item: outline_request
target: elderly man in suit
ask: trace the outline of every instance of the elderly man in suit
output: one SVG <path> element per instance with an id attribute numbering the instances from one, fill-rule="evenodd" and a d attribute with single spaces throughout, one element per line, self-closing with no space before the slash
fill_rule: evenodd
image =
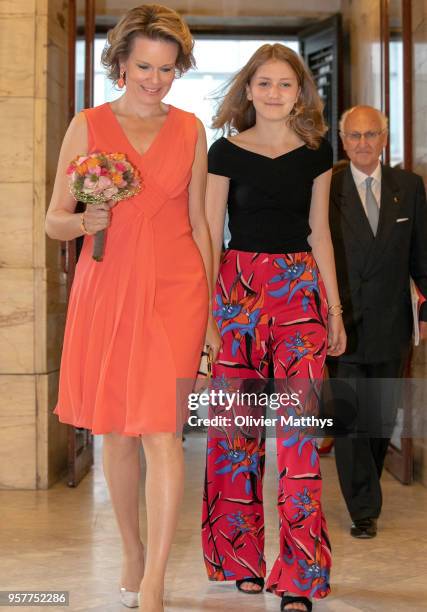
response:
<path id="1" fill-rule="evenodd" d="M 367 106 L 358 106 L 345 112 L 339 125 L 344 148 L 350 160 L 349 166 L 333 176 L 331 188 L 330 221 L 344 321 L 347 334 L 347 348 L 344 355 L 327 360 L 331 378 L 351 379 L 353 384 L 349 385 L 351 401 L 338 401 L 337 390 L 342 381 L 335 381 L 336 415 L 342 422 L 354 411 L 356 426 L 351 436 L 337 437 L 335 446 L 336 462 L 341 488 L 352 520 L 351 535 L 360 538 L 375 537 L 382 503 L 380 479 L 397 408 L 396 401 L 384 389 L 390 389 L 390 384 L 382 385 L 380 379 L 397 379 L 402 376 L 408 355 L 413 327 L 410 293 L 410 276 L 414 281 L 421 297 L 427 297 L 427 210 L 425 189 L 421 177 L 411 172 L 388 167 L 380 163 L 379 158 L 387 140 L 387 118 L 377 109 Z M 422 322 L 427 320 L 427 304 L 422 304 L 419 315 Z M 421 338 L 426 337 L 426 323 L 420 322 Z"/>

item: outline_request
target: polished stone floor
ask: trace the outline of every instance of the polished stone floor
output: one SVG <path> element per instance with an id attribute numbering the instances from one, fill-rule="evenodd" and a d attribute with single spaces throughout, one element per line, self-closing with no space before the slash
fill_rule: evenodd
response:
<path id="1" fill-rule="evenodd" d="M 118 537 L 103 477 L 100 458 L 101 437 L 96 437 L 96 460 L 94 470 L 73 490 L 61 481 L 48 491 L 0 491 L 0 590 L 70 590 L 70 606 L 52 608 L 77 611 L 122 612 L 125 608 L 118 603 L 117 592 L 120 561 Z M 379 523 L 379 535 L 375 540 L 359 541 L 348 536 L 349 520 L 339 492 L 333 456 L 321 459 L 324 482 L 324 506 L 328 520 L 334 555 L 331 596 L 314 606 L 317 612 L 419 611 L 427 609 L 426 575 L 427 571 L 427 490 L 418 484 L 408 487 L 402 486 L 386 473 L 383 478 L 384 510 Z M 199 531 L 202 479 L 204 467 L 204 439 L 192 435 L 185 440 L 187 476 L 184 506 L 167 576 L 166 612 L 233 611 L 279 611 L 279 599 L 271 594 L 248 596 L 238 593 L 232 583 L 214 584 L 206 580 L 201 556 Z M 266 512 L 266 555 L 270 567 L 277 551 L 277 521 L 274 503 L 276 487 L 274 442 L 269 440 L 265 486 Z M 19 607 L 29 611 L 41 608 Z M 144 523 L 144 509 L 142 505 L 141 516 Z"/>

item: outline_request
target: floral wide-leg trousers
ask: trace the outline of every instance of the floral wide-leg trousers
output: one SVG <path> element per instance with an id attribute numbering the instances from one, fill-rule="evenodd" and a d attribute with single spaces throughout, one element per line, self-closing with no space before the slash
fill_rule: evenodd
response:
<path id="1" fill-rule="evenodd" d="M 327 345 L 327 305 L 323 283 L 311 252 L 272 254 L 227 250 L 223 258 L 213 300 L 214 313 L 224 343 L 214 367 L 212 383 L 237 379 L 244 383 L 271 378 L 283 389 L 297 391 L 298 403 L 287 408 L 287 415 L 297 416 L 315 414 L 322 379 Z M 202 538 L 204 557 L 209 579 L 221 581 L 266 576 L 266 564 L 264 554 L 263 480 L 265 459 L 265 432 L 247 434 L 245 427 L 215 428 L 211 425 L 208 432 L 206 472 L 204 490 L 202 525 Z M 309 428 L 278 425 L 275 431 L 279 480 L 277 505 L 280 525 L 279 552 L 267 579 L 267 589 L 280 596 L 288 592 L 322 599 L 330 592 L 329 577 L 331 554 L 326 524 L 321 507 L 321 492 L 322 484 L 315 438 Z M 219 413 L 210 406 L 210 417 Z"/>

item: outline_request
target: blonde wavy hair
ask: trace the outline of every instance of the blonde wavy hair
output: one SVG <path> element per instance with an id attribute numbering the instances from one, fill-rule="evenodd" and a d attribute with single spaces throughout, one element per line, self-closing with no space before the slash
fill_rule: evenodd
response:
<path id="1" fill-rule="evenodd" d="M 167 7 L 156 4 L 144 4 L 128 11 L 115 26 L 108 33 L 106 46 L 102 52 L 101 63 L 107 70 L 108 76 L 115 84 L 120 76 L 120 62 L 126 60 L 131 53 L 133 41 L 137 36 L 144 36 L 151 39 L 177 43 L 179 50 L 176 63 L 177 76 L 181 76 L 185 72 L 196 65 L 193 54 L 194 41 L 188 26 L 176 11 Z"/>
<path id="2" fill-rule="evenodd" d="M 308 69 L 299 55 L 289 48 L 281 44 L 264 44 L 255 52 L 244 67 L 228 82 L 223 91 L 222 100 L 213 119 L 212 128 L 222 129 L 224 134 L 229 134 L 246 130 L 256 124 L 256 112 L 252 102 L 247 99 L 246 90 L 258 68 L 268 61 L 273 60 L 287 62 L 295 73 L 300 91 L 297 101 L 287 119 L 287 123 L 306 144 L 310 148 L 315 149 L 319 147 L 322 136 L 328 131 L 323 116 L 323 106 L 312 77 Z"/>

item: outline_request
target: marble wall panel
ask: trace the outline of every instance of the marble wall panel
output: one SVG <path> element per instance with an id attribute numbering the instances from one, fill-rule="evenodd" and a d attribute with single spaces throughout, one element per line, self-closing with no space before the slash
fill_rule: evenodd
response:
<path id="1" fill-rule="evenodd" d="M 68 16 L 68 2 L 61 0 L 49 0 L 48 27 L 49 47 L 55 45 L 66 50 L 68 47 L 68 34 L 67 30 Z"/>
<path id="2" fill-rule="evenodd" d="M 42 268 L 34 269 L 35 320 L 35 373 L 44 373 L 59 369 L 60 363 L 64 328 L 67 305 L 66 282 L 66 276 L 63 272 Z"/>
<path id="3" fill-rule="evenodd" d="M 62 349 L 63 338 L 67 308 L 67 279 L 66 274 L 57 270 L 47 269 L 46 280 L 46 292 L 47 296 L 46 313 L 46 335 L 47 357 L 46 370 L 49 372 L 59 369 Z"/>
<path id="4" fill-rule="evenodd" d="M 67 112 L 66 103 L 57 104 L 47 99 L 47 113 L 49 117 L 46 138 L 46 150 L 44 182 L 40 182 L 36 187 L 37 196 L 36 200 L 37 214 L 39 221 L 39 245 L 36 260 L 38 264 L 54 270 L 62 271 L 62 267 L 61 242 L 45 236 L 44 223 L 46 211 L 49 205 L 57 169 L 58 158 L 62 140 L 67 128 Z M 61 96 L 58 92 L 58 102 Z M 63 101 L 66 97 L 62 95 Z"/>
<path id="5" fill-rule="evenodd" d="M 0 374 L 22 374 L 34 372 L 34 294 L 33 269 L 0 268 Z"/>
<path id="6" fill-rule="evenodd" d="M 37 16 L 43 15 L 47 17 L 49 13 L 49 9 L 52 5 L 52 0 L 35 0 L 36 4 L 35 5 L 35 12 Z"/>
<path id="7" fill-rule="evenodd" d="M 427 0 L 420 0 L 413 4 L 413 55 L 414 75 L 413 96 L 414 118 L 414 170 L 423 176 L 427 185 Z"/>
<path id="8" fill-rule="evenodd" d="M 67 49 L 63 46 L 56 42 L 54 42 L 49 39 L 49 57 L 48 70 L 49 74 L 48 87 L 48 93 L 49 97 L 57 101 L 57 93 L 55 90 L 58 88 L 60 92 L 63 92 L 64 86 L 67 87 Z"/>
<path id="9" fill-rule="evenodd" d="M 44 410 L 39 410 L 37 416 L 37 488 L 46 489 L 61 477 L 67 469 L 67 459 L 68 427 L 60 423 L 53 411 L 57 401 L 57 391 L 59 379 L 59 371 L 38 375 L 36 381 L 37 404 L 43 406 Z"/>
<path id="10" fill-rule="evenodd" d="M 0 97 L 0 115 L 2 119 L 0 123 L 0 182 L 30 182 L 33 178 L 33 100 L 29 98 L 16 98 Z"/>
<path id="11" fill-rule="evenodd" d="M 50 269 L 58 270 L 62 270 L 62 251 L 61 242 L 47 237 L 45 244 L 45 258 L 46 266 Z"/>
<path id="12" fill-rule="evenodd" d="M 31 375 L 0 375 L 0 489 L 36 489 L 36 469 L 35 465 L 36 447 L 36 390 L 35 377 Z"/>
<path id="13" fill-rule="evenodd" d="M 68 126 L 68 110 L 65 104 L 57 104 L 50 100 L 47 100 L 47 111 L 49 119 L 46 137 L 46 155 L 45 182 L 46 194 L 45 211 L 49 203 L 57 170 L 58 159 L 62 141 Z"/>
<path id="14" fill-rule="evenodd" d="M 33 245 L 32 237 L 33 219 L 33 192 L 31 183 L 0 183 L 0 267 L 27 268 L 32 267 Z"/>
<path id="15" fill-rule="evenodd" d="M 425 27 L 426 7 L 426 0 L 417 0 L 412 3 L 412 29 L 415 37 L 420 27 L 424 24 Z"/>
<path id="16" fill-rule="evenodd" d="M 0 16 L 0 28 L 2 33 L 0 39 L 0 65 L 5 68 L 0 71 L 0 96 L 32 96 L 34 88 L 34 69 L 33 65 L 34 49 L 34 16 Z"/>
<path id="17" fill-rule="evenodd" d="M 35 141 L 38 152 L 35 156 L 35 210 L 34 237 L 35 251 L 34 266 L 39 267 L 46 266 L 61 270 L 61 244 L 46 237 L 44 226 L 45 216 L 50 200 L 56 173 L 59 152 L 67 126 L 68 104 L 66 89 L 67 73 L 66 69 L 67 61 L 67 38 L 65 30 L 65 19 L 64 12 L 67 7 L 66 3 L 59 1 L 52 3 L 58 10 L 49 16 L 49 23 L 46 19 L 44 24 L 50 23 L 47 30 L 49 54 L 46 59 L 45 70 L 49 75 L 45 89 L 41 87 L 39 91 L 41 98 L 36 100 L 35 113 Z"/>
<path id="18" fill-rule="evenodd" d="M 46 273 L 44 268 L 35 268 L 34 271 L 34 356 L 34 372 L 38 374 L 42 373 L 46 373 L 47 353 L 46 336 L 47 328 L 46 305 L 47 301 L 46 288 Z"/>
<path id="19" fill-rule="evenodd" d="M 34 160 L 33 164 L 34 172 L 34 203 L 33 216 L 34 220 L 33 233 L 34 254 L 33 265 L 37 268 L 44 267 L 45 263 L 45 246 L 47 238 L 45 231 L 46 199 L 46 175 L 47 121 L 47 106 L 46 99 L 42 98 L 34 98 Z"/>
<path id="20" fill-rule="evenodd" d="M 48 375 L 48 400 L 47 407 L 49 448 L 48 453 L 48 478 L 47 485 L 50 486 L 64 475 L 68 467 L 68 434 L 70 427 L 64 424 L 60 423 L 57 417 L 53 412 L 57 402 L 59 376 L 59 372 L 55 372 Z"/>
<path id="21" fill-rule="evenodd" d="M 68 1 L 62 0 L 0 0 L 0 26 L 4 34 L 0 40 L 0 212 L 0 395 L 0 487 L 47 488 L 62 474 L 67 462 L 67 428 L 52 415 L 57 393 L 58 375 L 66 308 L 66 280 L 62 268 L 60 243 L 49 239 L 45 234 L 44 221 L 53 185 L 60 146 L 66 127 L 68 111 L 67 86 L 67 64 L 68 42 L 67 29 Z"/>
<path id="22" fill-rule="evenodd" d="M 42 6 L 49 0 L 19 0 L 19 3 L 15 0 L 2 0 L 0 3 L 0 16 L 5 16 L 18 15 L 23 16 L 34 15 L 36 8 L 36 4 Z"/>
<path id="23" fill-rule="evenodd" d="M 34 73 L 35 85 L 34 98 L 45 98 L 47 89 L 48 79 L 48 21 L 46 16 L 42 16 L 36 15 L 35 20 L 35 58 L 34 62 L 35 66 Z"/>
<path id="24" fill-rule="evenodd" d="M 360 0 L 356 2 L 349 0 L 342 0 L 342 8 L 344 28 L 349 38 L 350 50 L 350 86 L 351 90 L 350 105 L 366 104 L 381 108 L 381 71 L 380 26 L 380 0 Z"/>
<path id="25" fill-rule="evenodd" d="M 48 80 L 47 95 L 48 103 L 53 103 L 55 107 L 61 109 L 61 111 L 65 112 L 65 117 L 68 117 L 68 108 L 67 83 L 64 77 L 58 80 L 52 79 Z M 67 50 L 57 47 L 55 49 L 55 56 L 54 63 L 59 66 L 65 75 L 67 71 Z M 64 115 L 62 113 L 60 118 L 64 119 Z"/>

